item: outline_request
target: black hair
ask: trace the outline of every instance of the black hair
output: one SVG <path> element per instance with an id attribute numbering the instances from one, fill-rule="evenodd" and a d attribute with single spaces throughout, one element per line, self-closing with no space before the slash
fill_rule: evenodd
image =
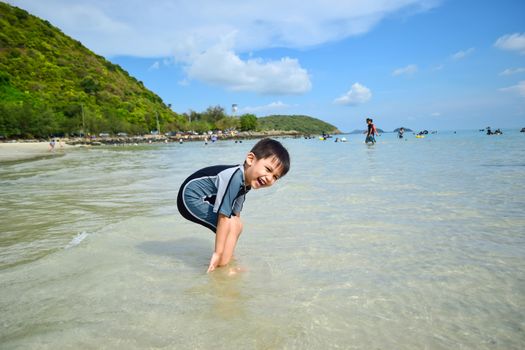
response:
<path id="1" fill-rule="evenodd" d="M 284 146 L 279 142 L 275 140 L 268 138 L 264 138 L 257 142 L 251 150 L 257 159 L 264 159 L 274 157 L 279 161 L 281 169 L 281 177 L 285 175 L 289 171 L 290 165 L 290 157 L 288 152 Z"/>

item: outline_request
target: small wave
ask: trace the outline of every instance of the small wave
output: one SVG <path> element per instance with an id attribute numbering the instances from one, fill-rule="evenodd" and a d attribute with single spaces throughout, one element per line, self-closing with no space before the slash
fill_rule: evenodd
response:
<path id="1" fill-rule="evenodd" d="M 66 249 L 68 249 L 78 245 L 86 238 L 90 235 L 86 232 L 81 232 L 71 240 L 65 248 Z"/>

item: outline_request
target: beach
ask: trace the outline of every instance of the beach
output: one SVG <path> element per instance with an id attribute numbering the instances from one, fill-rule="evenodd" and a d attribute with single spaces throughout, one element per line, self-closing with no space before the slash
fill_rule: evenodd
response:
<path id="1" fill-rule="evenodd" d="M 0 142 L 0 162 L 8 162 L 35 159 L 40 157 L 51 156 L 55 154 L 63 154 L 66 150 L 80 146 L 95 147 L 107 145 L 112 146 L 116 145 L 120 146 L 159 143 L 184 142 L 204 142 L 205 138 L 210 138 L 210 135 L 175 135 L 170 137 L 153 135 L 146 135 L 146 136 L 112 137 L 102 137 L 90 139 L 79 138 L 63 139 L 56 142 L 53 150 L 50 146 L 50 141 L 25 140 L 6 142 Z M 235 140 L 258 139 L 265 137 L 284 137 L 288 136 L 301 137 L 301 133 L 294 131 L 266 131 L 262 132 L 239 132 L 234 135 L 226 134 L 217 135 L 219 140 Z"/>
<path id="2" fill-rule="evenodd" d="M 366 349 L 520 349 L 525 342 L 525 281 L 525 242 L 523 238 L 525 198 L 525 134 L 504 130 L 504 135 L 490 136 L 474 131 L 440 133 L 421 138 L 410 135 L 400 141 L 395 134 L 382 134 L 375 145 L 364 145 L 364 135 L 345 135 L 349 142 L 313 139 L 279 138 L 291 154 L 291 171 L 271 188 L 248 192 L 242 214 L 244 230 L 235 253 L 235 265 L 247 270 L 232 277 L 220 270 L 205 274 L 215 239 L 210 231 L 183 219 L 177 212 L 176 199 L 180 183 L 197 169 L 214 164 L 239 164 L 257 140 L 233 141 L 143 144 L 135 145 L 67 148 L 63 156 L 5 163 L 0 166 L 0 225 L 2 232 L 0 239 L 0 311 L 2 318 L 0 341 L 3 349 L 111 348 L 120 349 L 168 348 L 195 349 L 296 349 L 343 348 Z"/>
<path id="3" fill-rule="evenodd" d="M 54 149 L 51 149 L 50 142 L 33 142 L 24 141 L 20 142 L 10 142 L 0 143 L 0 162 L 6 162 L 32 159 L 41 157 L 50 156 L 56 153 L 57 154 L 63 153 L 67 149 L 73 147 L 62 141 L 56 143 Z"/>

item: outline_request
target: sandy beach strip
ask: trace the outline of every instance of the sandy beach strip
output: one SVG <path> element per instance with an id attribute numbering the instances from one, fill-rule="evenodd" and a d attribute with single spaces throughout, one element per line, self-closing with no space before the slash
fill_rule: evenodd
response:
<path id="1" fill-rule="evenodd" d="M 56 142 L 54 149 L 52 151 L 49 142 L 9 142 L 7 143 L 0 143 L 0 162 L 14 161 L 31 159 L 62 152 L 66 149 L 73 146 L 68 145 L 63 142 Z"/>

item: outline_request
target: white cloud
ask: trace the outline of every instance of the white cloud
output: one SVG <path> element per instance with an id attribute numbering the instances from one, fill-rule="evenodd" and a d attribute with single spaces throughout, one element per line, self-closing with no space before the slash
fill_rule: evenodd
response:
<path id="1" fill-rule="evenodd" d="M 353 105 L 351 106 L 362 104 L 367 102 L 372 98 L 372 94 L 370 89 L 356 82 L 352 86 L 350 90 L 346 93 L 333 101 L 337 104 L 348 105 Z"/>
<path id="2" fill-rule="evenodd" d="M 523 73 L 525 72 L 525 68 L 508 68 L 501 72 L 499 75 L 503 76 L 512 75 L 516 74 Z"/>
<path id="3" fill-rule="evenodd" d="M 442 116 L 441 115 L 441 113 L 439 112 L 435 112 L 431 113 L 431 116 L 436 117 Z"/>
<path id="4" fill-rule="evenodd" d="M 7 0 L 12 4 L 48 21 L 95 52 L 108 57 L 117 56 L 150 57 L 159 60 L 158 68 L 170 64 L 182 64 L 186 69 L 188 79 L 196 79 L 237 91 L 249 91 L 265 94 L 299 94 L 311 90 L 310 76 L 297 59 L 285 57 L 268 60 L 250 56 L 244 60 L 242 55 L 270 48 L 306 48 L 366 33 L 385 18 L 400 12 L 411 15 L 437 7 L 441 0 L 313 0 L 306 2 L 299 0 L 275 0 L 257 1 L 233 0 L 227 1 L 201 0 L 159 0 L 152 2 L 145 0 L 80 0 Z M 227 46 L 223 45 L 226 37 L 231 37 Z M 149 69 L 158 69 L 156 64 Z"/>
<path id="5" fill-rule="evenodd" d="M 472 54 L 475 50 L 475 48 L 470 48 L 466 50 L 462 50 L 457 52 L 450 56 L 454 60 L 459 60 L 463 59 Z"/>
<path id="6" fill-rule="evenodd" d="M 149 70 L 158 70 L 160 67 L 160 63 L 159 61 L 155 61 L 148 69 Z"/>
<path id="7" fill-rule="evenodd" d="M 406 75 L 411 75 L 415 74 L 418 70 L 418 69 L 417 65 L 411 64 L 405 67 L 399 68 L 393 71 L 392 74 L 393 76 Z"/>
<path id="8" fill-rule="evenodd" d="M 402 11 L 411 14 L 426 11 L 439 5 L 440 0 L 355 0 L 351 1 L 329 0 L 311 0 L 307 2 L 299 0 L 277 0 L 255 1 L 235 0 L 225 1 L 203 0 L 158 0 L 153 2 L 144 0 L 74 0 L 8 0 L 13 4 L 49 21 L 99 54 L 107 56 L 124 55 L 147 57 L 163 57 L 172 55 L 180 43 L 191 42 L 199 52 L 217 44 L 217 39 L 232 32 L 239 32 L 233 51 L 246 52 L 275 47 L 303 48 L 339 40 L 368 32 L 383 19 Z"/>
<path id="9" fill-rule="evenodd" d="M 519 52 L 521 54 L 525 54 L 525 33 L 516 33 L 512 34 L 509 34 L 502 36 L 495 42 L 494 46 L 500 49 Z"/>
<path id="10" fill-rule="evenodd" d="M 523 97 L 525 97 L 525 81 L 521 81 L 516 85 L 504 88 L 501 88 L 500 91 L 507 92 L 516 93 Z"/>
<path id="11" fill-rule="evenodd" d="M 243 60 L 231 50 L 233 38 L 228 36 L 220 43 L 201 53 L 193 54 L 187 62 L 186 70 L 189 78 L 196 79 L 215 85 L 219 85 L 233 91 L 249 91 L 264 94 L 299 94 L 307 92 L 311 89 L 310 77 L 305 69 L 301 67 L 296 59 L 285 57 L 278 60 L 247 59 Z"/>
<path id="12" fill-rule="evenodd" d="M 272 102 L 266 105 L 260 106 L 249 106 L 241 108 L 241 112 L 244 113 L 249 113 L 253 114 L 262 113 L 274 113 L 279 110 L 283 110 L 289 108 L 290 106 L 280 101 L 275 101 L 277 102 Z"/>

